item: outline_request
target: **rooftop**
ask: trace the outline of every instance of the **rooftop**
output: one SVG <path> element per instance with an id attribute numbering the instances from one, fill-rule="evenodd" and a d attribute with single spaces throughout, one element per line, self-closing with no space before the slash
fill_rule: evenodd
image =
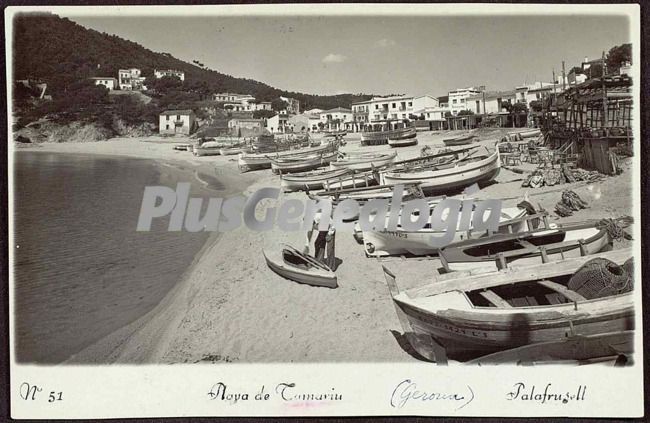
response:
<path id="1" fill-rule="evenodd" d="M 341 112 L 345 112 L 349 113 L 352 111 L 349 109 L 340 107 L 336 107 L 338 108 L 335 108 L 321 112 L 322 113 L 330 113 Z"/>
<path id="2" fill-rule="evenodd" d="M 193 110 L 189 109 L 185 109 L 181 110 L 167 110 L 160 113 L 160 115 L 189 115 L 194 113 Z"/>

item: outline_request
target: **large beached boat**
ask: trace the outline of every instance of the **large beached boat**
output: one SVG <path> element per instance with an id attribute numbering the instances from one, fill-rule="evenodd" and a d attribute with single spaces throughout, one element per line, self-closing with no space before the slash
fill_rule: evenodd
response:
<path id="1" fill-rule="evenodd" d="M 431 245 L 430 240 L 432 236 L 438 238 L 442 237 L 445 231 L 431 229 L 431 224 L 427 223 L 421 230 L 405 230 L 400 223 L 395 230 L 362 231 L 364 249 L 367 256 L 374 257 L 393 255 L 409 254 L 417 256 L 437 254 L 441 248 Z M 534 229 L 534 222 L 540 222 L 542 214 L 527 215 L 528 211 L 525 207 L 511 207 L 502 209 L 499 219 L 498 233 L 517 233 Z M 490 236 L 486 231 L 477 231 L 471 228 L 467 230 L 459 230 L 460 219 L 453 239 L 449 245 L 470 239 L 475 239 Z M 435 203 L 429 205 L 434 208 Z"/>
<path id="2" fill-rule="evenodd" d="M 328 169 L 314 171 L 286 174 L 281 175 L 281 185 L 284 191 L 288 192 L 292 191 L 322 189 L 325 183 L 333 181 L 340 180 L 345 176 L 349 175 L 353 172 L 348 169 L 343 168 L 334 170 Z"/>
<path id="3" fill-rule="evenodd" d="M 399 169 L 389 169 L 381 173 L 381 179 L 380 183 L 390 185 L 409 183 L 419 183 L 426 194 L 447 193 L 462 189 L 475 183 L 482 183 L 490 181 L 497 176 L 501 166 L 498 149 L 490 154 L 486 148 L 484 154 L 467 154 L 460 159 L 442 164 L 430 164 L 426 163 L 409 166 L 403 166 Z"/>
<path id="4" fill-rule="evenodd" d="M 457 146 L 470 144 L 472 143 L 475 136 L 471 134 L 464 134 L 466 135 L 462 135 L 455 137 L 443 139 L 443 143 L 447 146 Z"/>
<path id="5" fill-rule="evenodd" d="M 238 158 L 238 163 L 240 171 L 243 172 L 260 169 L 269 169 L 272 165 L 272 159 L 277 158 L 295 157 L 306 156 L 339 148 L 335 145 L 329 143 L 313 147 L 281 151 L 273 153 L 241 153 Z"/>
<path id="6" fill-rule="evenodd" d="M 273 172 L 282 174 L 287 173 L 303 172 L 313 170 L 323 166 L 325 166 L 337 158 L 338 153 L 335 149 L 334 151 L 325 151 L 304 156 L 286 156 L 271 159 L 271 167 Z"/>
<path id="7" fill-rule="evenodd" d="M 368 130 L 361 132 L 361 145 L 379 145 L 389 143 L 389 140 L 393 140 L 394 143 L 403 140 L 411 139 L 416 137 L 416 128 L 413 126 L 409 126 L 401 121 L 387 120 L 374 122 L 370 125 Z"/>
<path id="8" fill-rule="evenodd" d="M 395 160 L 397 154 L 395 151 L 390 153 L 377 153 L 345 154 L 345 156 L 336 161 L 330 163 L 330 167 L 333 169 L 345 168 L 358 171 L 382 168 L 390 164 Z"/>
<path id="9" fill-rule="evenodd" d="M 470 273 L 450 274 L 448 278 L 440 277 L 431 284 L 400 292 L 395 275 L 384 266 L 384 272 L 398 316 L 408 342 L 422 356 L 432 361 L 446 362 L 447 354 L 490 353 L 545 342 L 558 341 L 577 334 L 589 336 L 634 329 L 634 315 L 633 280 L 625 265 L 632 256 L 631 248 L 588 256 L 566 259 L 551 263 L 513 267 L 506 270 L 475 274 Z M 596 263 L 594 259 L 604 260 L 597 264 L 613 279 L 601 281 L 616 287 L 600 295 L 587 295 L 588 290 L 571 289 L 571 279 L 583 265 Z M 627 284 L 619 284 L 624 271 L 628 275 Z"/>
<path id="10" fill-rule="evenodd" d="M 596 222 L 557 225 L 553 228 L 546 227 L 539 229 L 513 234 L 495 234 L 490 237 L 463 241 L 442 249 L 439 254 L 443 267 L 447 272 L 458 271 L 480 268 L 491 269 L 508 267 L 512 263 L 517 263 L 521 265 L 560 260 L 567 258 L 583 256 L 596 253 L 611 246 L 612 240 L 606 227 L 602 227 Z"/>

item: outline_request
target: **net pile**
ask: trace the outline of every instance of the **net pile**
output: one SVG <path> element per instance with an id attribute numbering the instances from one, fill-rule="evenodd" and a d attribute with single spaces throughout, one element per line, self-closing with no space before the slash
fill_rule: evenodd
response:
<path id="1" fill-rule="evenodd" d="M 595 299 L 620 294 L 633 290 L 633 273 L 627 270 L 633 268 L 632 259 L 630 259 L 622 266 L 604 258 L 594 258 L 579 268 L 569 281 L 568 288 L 578 293 L 587 299 Z"/>

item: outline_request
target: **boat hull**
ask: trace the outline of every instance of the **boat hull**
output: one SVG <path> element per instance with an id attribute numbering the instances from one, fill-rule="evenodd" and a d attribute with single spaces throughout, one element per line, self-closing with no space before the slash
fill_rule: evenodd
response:
<path id="1" fill-rule="evenodd" d="M 287 264 L 282 258 L 281 254 L 274 254 L 267 251 L 263 251 L 265 259 L 269 268 L 279 275 L 287 279 L 300 283 L 317 286 L 332 288 L 337 288 L 337 278 L 334 272 L 317 269 L 307 270 Z"/>
<path id="2" fill-rule="evenodd" d="M 238 164 L 240 172 L 244 172 L 252 170 L 267 169 L 271 168 L 273 158 L 306 156 L 307 155 L 323 152 L 333 148 L 330 144 L 326 144 L 321 146 L 292 150 L 287 150 L 278 152 L 274 152 L 255 154 L 250 154 L 240 153 L 238 159 Z"/>
<path id="3" fill-rule="evenodd" d="M 606 230 L 599 230 L 594 228 L 590 230 L 584 230 L 567 231 L 567 240 L 560 243 L 548 245 L 544 249 L 547 262 L 555 261 L 595 254 L 611 247 L 612 242 Z M 443 266 L 447 272 L 475 270 L 497 270 L 500 265 L 497 253 L 482 257 L 470 258 L 465 255 L 457 255 L 455 249 L 461 248 L 452 246 L 447 250 L 443 249 L 440 255 Z M 523 249 L 520 255 L 516 250 L 503 259 L 507 265 L 514 263 L 520 266 L 532 265 L 542 263 L 542 254 L 540 250 L 531 251 Z M 584 240 L 582 250 L 578 240 Z M 556 230 L 549 230 L 548 232 L 559 232 Z M 582 237 L 578 231 L 586 235 Z"/>
<path id="4" fill-rule="evenodd" d="M 394 299 L 395 304 L 406 316 L 413 333 L 420 336 L 429 336 L 444 346 L 448 354 L 463 353 L 489 353 L 536 343 L 556 341 L 567 337 L 574 333 L 587 336 L 610 332 L 630 330 L 634 329 L 634 317 L 633 296 L 629 293 L 620 296 L 614 301 L 609 297 L 590 301 L 590 306 L 579 307 L 576 311 L 573 303 L 568 303 L 555 307 L 540 307 L 514 308 L 511 313 L 505 313 L 500 309 L 491 310 L 487 307 L 462 309 L 457 309 L 452 306 L 434 311 L 415 306 L 412 302 L 402 301 L 399 297 Z M 463 300 L 464 294 L 456 291 L 445 294 L 440 300 L 447 300 L 448 304 L 455 304 Z M 425 357 L 431 351 L 418 351 Z"/>
<path id="5" fill-rule="evenodd" d="M 281 180 L 281 185 L 284 191 L 292 191 L 320 189 L 323 188 L 324 184 L 329 181 L 333 181 L 346 175 L 348 175 L 349 171 L 348 169 L 338 169 L 336 170 L 328 170 L 324 172 L 307 172 L 303 174 L 298 173 L 289 175 L 282 175 Z"/>
<path id="6" fill-rule="evenodd" d="M 406 139 L 415 138 L 417 134 L 415 127 L 409 127 L 407 128 L 401 128 L 393 130 L 387 131 L 365 132 L 361 132 L 361 145 L 367 145 L 371 144 L 375 145 L 379 143 L 383 144 L 388 143 L 390 139 L 397 140 L 401 140 Z"/>
<path id="7" fill-rule="evenodd" d="M 412 138 L 396 139 L 388 139 L 388 144 L 392 147 L 402 147 L 416 145 L 418 144 L 418 141 L 416 137 L 410 137 Z"/>
<path id="8" fill-rule="evenodd" d="M 295 173 L 308 171 L 316 169 L 320 167 L 328 165 L 332 161 L 336 159 L 338 154 L 337 151 L 329 154 L 324 154 L 299 160 L 286 159 L 272 160 L 271 167 L 274 173 Z"/>
<path id="9" fill-rule="evenodd" d="M 397 153 L 395 152 L 390 154 L 385 154 L 372 158 L 353 158 L 348 160 L 334 161 L 330 163 L 330 168 L 335 169 L 346 168 L 352 170 L 359 171 L 370 170 L 373 168 L 379 168 L 384 167 L 390 164 L 395 160 Z"/>
<path id="10" fill-rule="evenodd" d="M 486 159 L 447 169 L 427 171 L 407 172 L 383 172 L 381 183 L 391 185 L 413 183 L 420 183 L 423 191 L 428 194 L 444 194 L 459 190 L 476 183 L 484 183 L 492 180 L 498 175 L 501 165 L 498 152 L 496 152 Z"/>
<path id="11" fill-rule="evenodd" d="M 429 240 L 430 236 L 441 237 L 445 232 L 436 231 L 429 229 L 424 229 L 417 231 L 406 231 L 399 227 L 394 231 L 363 231 L 363 245 L 367 256 L 372 257 L 378 257 L 403 254 L 411 254 L 417 256 L 433 254 L 438 254 L 441 249 L 430 245 Z M 508 217 L 501 220 L 499 224 L 498 232 L 503 233 L 507 233 L 511 232 L 515 233 L 527 230 L 527 225 L 526 221 L 521 219 L 527 212 L 522 209 L 516 209 L 519 211 L 509 211 Z M 459 231 L 457 230 L 451 243 L 454 243 L 469 239 L 475 239 L 484 236 L 486 232 Z M 516 219 L 517 223 L 513 223 Z"/>

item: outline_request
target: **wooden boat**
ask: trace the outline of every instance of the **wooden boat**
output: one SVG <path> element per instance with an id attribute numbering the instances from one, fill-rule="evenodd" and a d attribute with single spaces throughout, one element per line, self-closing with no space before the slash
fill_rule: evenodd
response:
<path id="1" fill-rule="evenodd" d="M 347 130 L 342 130 L 338 131 L 323 131 L 324 137 L 345 137 L 347 134 Z"/>
<path id="2" fill-rule="evenodd" d="M 348 199 L 355 199 L 361 207 L 367 201 L 375 199 L 391 199 L 395 188 L 394 186 L 378 185 L 373 186 L 344 189 L 324 190 L 314 194 L 310 194 L 312 198 L 327 199 L 336 204 L 341 201 Z M 408 184 L 404 186 L 402 196 L 403 201 L 407 201 L 411 199 L 424 197 L 417 184 Z"/>
<path id="3" fill-rule="evenodd" d="M 470 361 L 465 364 L 487 365 L 510 364 L 524 365 L 528 366 L 548 363 L 557 364 L 573 364 L 580 365 L 619 361 L 623 357 L 626 364 L 634 352 L 634 329 L 587 336 L 579 335 L 572 335 L 566 338 L 558 340 L 531 344 L 486 355 Z"/>
<path id="4" fill-rule="evenodd" d="M 465 134 L 467 135 L 463 135 L 451 138 L 443 139 L 443 143 L 447 146 L 457 146 L 470 144 L 472 143 L 475 136 L 471 134 Z"/>
<path id="5" fill-rule="evenodd" d="M 327 151 L 338 147 L 329 144 L 319 145 L 321 146 L 304 148 L 300 149 L 288 150 L 272 153 L 255 153 L 251 154 L 247 153 L 240 153 L 238 160 L 239 168 L 242 173 L 250 170 L 265 169 L 271 168 L 272 163 L 271 162 L 272 158 L 289 157 L 298 157 Z"/>
<path id="6" fill-rule="evenodd" d="M 452 191 L 460 190 L 475 183 L 483 183 L 491 180 L 497 176 L 501 166 L 498 149 L 489 155 L 486 148 L 486 153 L 482 155 L 475 155 L 469 154 L 460 160 L 440 165 L 423 165 L 396 171 L 392 169 L 382 172 L 380 183 L 390 185 L 409 183 L 420 183 L 423 190 L 426 194 L 442 193 L 447 194 Z"/>
<path id="7" fill-rule="evenodd" d="M 587 336 L 634 329 L 634 299 L 632 291 L 601 298 L 587 299 L 567 287 L 568 280 L 582 265 L 596 257 L 602 257 L 621 265 L 632 256 L 631 248 L 588 256 L 567 259 L 552 263 L 513 267 L 505 270 L 474 274 L 465 273 L 453 278 L 441 278 L 425 286 L 400 292 L 395 275 L 384 267 L 384 272 L 399 319 L 407 340 L 420 355 L 432 361 L 445 362 L 448 354 L 463 353 L 490 353 L 537 343 L 557 341 L 576 334 Z"/>
<path id="8" fill-rule="evenodd" d="M 275 253 L 264 251 L 263 253 L 269 268 L 282 277 L 301 283 L 317 286 L 332 288 L 337 288 L 337 278 L 334 272 L 330 269 L 326 265 L 288 245 L 282 245 L 282 250 Z"/>
<path id="9" fill-rule="evenodd" d="M 280 157 L 276 159 L 271 159 L 272 172 L 283 174 L 283 173 L 302 172 L 312 170 L 327 165 L 331 162 L 336 159 L 338 155 L 338 151 L 331 151 L 329 152 L 321 152 L 317 154 L 305 156 L 290 156 Z"/>
<path id="10" fill-rule="evenodd" d="M 517 263 L 521 265 L 561 260 L 567 258 L 584 256 L 597 253 L 607 247 L 611 247 L 612 240 L 606 228 L 599 228 L 596 222 L 568 224 L 551 228 L 546 227 L 525 232 L 510 234 L 495 234 L 490 237 L 463 241 L 442 249 L 439 254 L 443 267 L 447 272 L 481 268 L 491 269 L 508 267 L 511 263 Z"/>
<path id="11" fill-rule="evenodd" d="M 221 148 L 220 150 L 220 154 L 224 156 L 240 154 L 244 151 L 245 147 L 241 146 L 243 147 L 237 147 Z"/>
<path id="12" fill-rule="evenodd" d="M 346 168 L 353 170 L 367 170 L 384 167 L 388 165 L 394 161 L 397 155 L 396 151 L 391 153 L 367 153 L 355 155 L 348 154 L 344 158 L 330 163 L 330 167 L 333 169 Z"/>
<path id="13" fill-rule="evenodd" d="M 183 151 L 188 151 L 191 147 L 193 145 L 189 144 L 176 144 L 178 145 L 174 145 L 173 148 L 174 150 Z"/>
<path id="14" fill-rule="evenodd" d="M 436 254 L 440 251 L 439 247 L 431 246 L 430 241 L 430 236 L 441 237 L 445 231 L 433 230 L 429 222 L 423 229 L 415 231 L 405 230 L 399 223 L 395 230 L 363 231 L 363 244 L 367 256 L 376 257 L 392 255 L 411 254 L 416 256 Z M 516 233 L 526 231 L 533 228 L 533 222 L 541 218 L 542 214 L 528 215 L 525 208 L 511 207 L 501 210 L 498 233 Z M 449 246 L 464 240 L 482 238 L 490 235 L 484 231 L 476 231 L 471 228 L 467 231 L 463 231 L 457 228 L 453 239 Z M 435 207 L 435 203 L 429 206 Z"/>
<path id="15" fill-rule="evenodd" d="M 341 176 L 330 178 L 324 181 L 322 188 L 325 190 L 335 190 L 368 187 L 374 186 L 378 184 L 379 176 L 378 172 L 374 171 L 356 171 L 345 168 L 335 170 L 342 170 L 344 169 L 349 172 Z"/>
<path id="16" fill-rule="evenodd" d="M 537 128 L 536 129 L 532 129 L 527 131 L 518 132 L 518 135 L 522 138 L 530 138 L 539 136 L 541 134 L 541 130 Z"/>
<path id="17" fill-rule="evenodd" d="M 329 169 L 297 173 L 285 174 L 281 175 L 281 186 L 285 192 L 303 190 L 322 189 L 325 182 L 334 180 L 345 175 L 348 175 L 352 172 L 347 168 L 333 170 Z"/>
<path id="18" fill-rule="evenodd" d="M 416 127 L 409 126 L 393 129 L 388 129 L 390 121 L 388 121 L 375 125 L 380 130 L 361 132 L 361 145 L 376 145 L 387 144 L 390 139 L 395 140 L 404 140 L 416 137 Z"/>
<path id="19" fill-rule="evenodd" d="M 415 145 L 419 144 L 417 138 L 413 137 L 412 138 L 398 139 L 389 138 L 388 141 L 388 145 L 395 148 L 396 147 L 403 147 L 408 146 Z"/>

